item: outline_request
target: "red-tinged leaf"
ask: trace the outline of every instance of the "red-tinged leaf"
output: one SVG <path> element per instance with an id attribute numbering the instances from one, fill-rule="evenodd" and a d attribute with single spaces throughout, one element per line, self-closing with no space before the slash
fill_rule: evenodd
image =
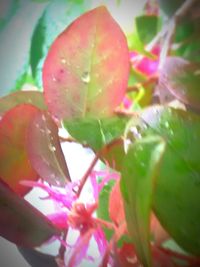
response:
<path id="1" fill-rule="evenodd" d="M 0 211 L 1 209 L 0 218 L 0 235 L 12 242 L 20 246 L 27 247 L 32 247 L 39 246 L 43 243 L 50 239 L 53 235 L 58 235 L 59 233 L 53 226 L 49 220 L 42 214 L 23 199 L 18 196 L 14 191 L 12 191 L 4 181 L 0 179 Z"/>
<path id="2" fill-rule="evenodd" d="M 23 104 L 17 106 L 10 110 L 5 114 L 0 122 L 0 177 L 16 192 L 21 195 L 23 195 L 31 189 L 18 184 L 22 180 L 34 180 L 38 179 L 38 175 L 32 167 L 27 154 L 26 147 L 27 129 L 30 123 L 33 118 L 39 111 L 39 109 L 29 104 Z"/>
<path id="3" fill-rule="evenodd" d="M 44 64 L 43 73 L 43 81 L 45 97 L 50 112 L 58 119 L 67 119 L 78 118 L 86 116 L 96 116 L 100 117 L 112 114 L 114 109 L 119 105 L 123 98 L 126 90 L 129 72 L 129 57 L 126 39 L 118 24 L 114 20 L 109 13 L 106 8 L 102 6 L 88 12 L 76 19 L 54 42 L 50 49 Z"/>
<path id="4" fill-rule="evenodd" d="M 116 225 L 120 225 L 121 223 L 125 221 L 124 207 L 121 193 L 120 188 L 120 181 L 118 180 L 115 185 L 112 189 L 111 194 L 110 192 L 109 207 L 109 214 L 111 219 Z"/>
<path id="5" fill-rule="evenodd" d="M 20 104 L 25 104 L 25 103 L 34 105 L 35 106 L 43 110 L 44 109 L 46 109 L 46 105 L 45 105 L 43 97 L 43 93 L 35 91 L 19 91 L 12 93 L 4 97 L 0 98 L 0 118 L 6 112 L 10 109 Z"/>
<path id="6" fill-rule="evenodd" d="M 64 186 L 70 179 L 70 177 L 68 169 L 61 147 L 58 134 L 58 130 L 57 126 L 47 112 L 39 112 L 34 118 L 31 122 L 28 129 L 27 140 L 27 145 L 29 158 L 32 165 L 37 172 L 42 178 L 48 182 L 53 185 L 59 185 Z"/>
<path id="7" fill-rule="evenodd" d="M 172 95 L 173 95 L 179 100 L 186 104 L 195 109 L 200 110 L 200 92 L 199 88 L 200 80 L 200 64 L 190 62 L 182 58 L 176 57 L 169 57 L 166 61 L 161 72 L 160 78 L 159 85 L 162 88 L 168 89 Z"/>
<path id="8" fill-rule="evenodd" d="M 137 258 L 134 247 L 132 244 L 124 243 L 122 247 L 118 250 L 118 256 L 120 263 L 120 267 L 137 267 L 141 266 Z"/>

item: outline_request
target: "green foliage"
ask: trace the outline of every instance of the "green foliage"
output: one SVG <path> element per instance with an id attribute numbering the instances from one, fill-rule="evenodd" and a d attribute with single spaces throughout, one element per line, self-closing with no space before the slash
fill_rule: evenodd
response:
<path id="1" fill-rule="evenodd" d="M 126 118 L 122 119 L 118 117 L 109 117 L 111 118 L 97 119 L 89 119 L 89 118 L 77 120 L 69 121 L 64 121 L 64 125 L 67 130 L 70 134 L 74 138 L 81 143 L 89 145 L 92 149 L 99 151 L 102 147 L 111 142 L 115 139 L 120 137 L 123 133 L 127 120 Z"/>
<path id="2" fill-rule="evenodd" d="M 161 19 L 157 16 L 152 16 L 144 15 L 135 18 L 136 27 L 138 34 L 139 37 L 142 43 L 146 44 L 149 43 L 160 30 L 161 28 Z"/>
<path id="3" fill-rule="evenodd" d="M 144 135 L 147 136 L 154 134 L 159 134 L 167 143 L 166 150 L 164 154 L 158 178 L 156 182 L 154 197 L 154 209 L 159 219 L 163 225 L 169 232 L 178 244 L 188 251 L 197 255 L 200 253 L 200 245 L 196 237 L 199 235 L 200 211 L 199 206 L 200 196 L 199 192 L 200 170 L 199 157 L 198 157 L 200 145 L 199 141 L 200 129 L 200 120 L 199 116 L 189 112 L 169 108 L 157 107 L 153 107 L 146 110 L 142 116 L 143 121 L 148 128 L 144 131 Z"/>
<path id="4" fill-rule="evenodd" d="M 79 264 L 79 258 L 86 256 L 87 247 L 92 236 L 96 240 L 102 257 L 101 266 L 107 266 L 111 255 L 115 265 L 122 267 L 132 267 L 134 259 L 145 267 L 156 266 L 199 266 L 200 259 L 192 256 L 200 257 L 200 185 L 200 162 L 199 158 L 200 142 L 200 95 L 199 91 L 200 71 L 199 5 L 198 1 L 186 12 L 187 17 L 179 17 L 174 33 L 170 25 L 164 28 L 162 17 L 157 16 L 157 7 L 153 7 L 150 0 L 141 15 L 134 18 L 133 32 L 126 36 L 106 8 L 101 6 L 87 12 L 94 1 L 51 0 L 12 0 L 1 1 L 0 32 L 1 43 L 0 50 L 1 66 L 0 79 L 0 130 L 0 203 L 2 215 L 0 219 L 0 234 L 17 245 L 30 247 L 39 246 L 53 236 L 63 237 L 71 227 L 80 231 L 80 239 L 73 249 L 69 264 L 63 262 L 63 248 L 59 249 L 58 261 L 73 267 Z M 92 149 L 97 155 L 88 170 L 77 184 L 72 183 L 61 145 L 65 141 L 77 142 Z M 113 190 L 114 181 L 110 177 L 102 174 L 105 183 L 96 203 L 82 203 L 81 194 L 87 179 L 99 158 L 111 168 L 115 169 L 118 180 Z M 62 210 L 50 217 L 55 225 L 29 205 L 23 198 L 32 185 L 36 185 L 43 188 Z M 162 8 L 170 18 L 184 1 L 159 1 Z M 172 240 L 170 247 L 174 251 L 174 241 L 181 247 L 180 255 L 164 249 L 157 239 L 157 234 L 161 240 Z M 31 249 L 25 252 L 36 258 L 45 259 L 42 254 Z M 152 229 L 151 214 L 156 215 L 158 226 Z M 58 133 L 65 128 L 70 138 L 61 138 Z M 31 91 L 20 91 L 25 84 L 30 87 Z M 102 231 L 106 234 L 109 245 L 105 244 Z M 47 256 L 53 265 L 57 264 L 53 258 Z M 19 183 L 23 180 L 30 180 L 25 183 L 28 188 Z M 153 39 L 154 47 L 147 46 Z M 164 30 L 165 34 L 160 37 L 159 33 Z M 35 92 L 31 89 L 37 89 L 44 92 Z M 160 223 L 169 236 L 161 229 Z M 126 246 L 127 240 L 133 243 Z M 64 229 L 62 234 L 57 229 Z M 7 94 L 15 90 L 19 92 Z"/>
<path id="5" fill-rule="evenodd" d="M 1 44 L 0 49 L 0 55 L 2 68 L 0 74 L 0 95 L 2 96 L 8 94 L 11 90 L 20 89 L 16 86 L 22 85 L 29 66 L 29 55 L 31 39 L 32 34 L 39 18 L 45 7 L 45 4 L 38 4 L 27 1 L 19 4 L 19 6 L 10 18 L 8 24 L 7 22 L 3 29 L 0 33 Z"/>
<path id="6" fill-rule="evenodd" d="M 140 259 L 144 266 L 152 266 L 152 262 L 150 248 L 150 217 L 154 193 L 155 185 L 157 183 L 156 179 L 159 173 L 159 168 L 165 148 L 165 141 L 158 136 L 149 136 L 151 137 L 144 138 L 133 143 L 133 145 L 129 147 L 123 162 L 122 173 L 121 188 L 124 200 L 126 216 L 126 220 L 129 233 L 133 241 Z"/>

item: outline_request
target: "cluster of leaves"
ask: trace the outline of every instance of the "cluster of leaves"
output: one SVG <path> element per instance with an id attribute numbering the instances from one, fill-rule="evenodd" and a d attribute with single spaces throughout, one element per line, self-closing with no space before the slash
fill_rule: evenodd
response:
<path id="1" fill-rule="evenodd" d="M 8 94 L 0 99 L 0 232 L 3 237 L 16 244 L 23 255 L 32 266 L 77 266 L 85 259 L 89 261 L 99 261 L 99 266 L 161 266 L 165 267 L 182 266 L 200 266 L 200 205 L 200 165 L 198 154 L 200 146 L 200 102 L 199 83 L 200 79 L 199 32 L 200 7 L 198 1 L 185 1 L 178 11 L 179 17 L 177 22 L 176 10 L 170 10 L 170 19 L 176 27 L 166 27 L 159 15 L 159 5 L 148 0 L 143 15 L 136 17 L 133 32 L 126 37 L 105 7 L 101 6 L 85 13 L 83 11 L 88 8 L 84 1 L 67 1 L 67 12 L 65 1 L 51 1 L 50 3 L 34 4 L 43 6 L 43 13 L 33 28 L 31 43 L 23 63 L 19 67 L 23 67 L 14 79 L 9 80 L 16 86 L 9 84 L 10 90 L 23 83 L 31 82 L 40 87 L 41 91 L 19 91 Z M 92 149 L 96 157 L 80 181 L 72 181 L 61 146 L 62 142 L 77 142 Z M 56 213 L 45 216 L 23 198 L 34 187 L 39 187 L 48 194 L 48 198 L 56 203 Z M 56 257 L 40 253 L 36 248 L 48 241 L 56 239 L 60 241 L 61 247 Z M 82 202 L 80 197 L 87 180 L 91 181 L 93 192 L 93 202 Z M 98 247 L 99 260 L 88 255 L 89 244 L 93 237 Z M 68 234 L 71 229 L 79 230 L 79 236 L 73 246 L 69 245 Z M 177 243 L 182 249 L 181 253 L 165 247 L 169 240 Z M 105 170 L 95 171 L 94 167 L 99 159 L 106 164 Z M 11 24 L 3 21 L 0 35 L 4 36 Z M 59 135 L 59 131 L 63 127 L 69 134 L 64 140 Z M 66 27 L 80 13 L 84 13 Z M 60 8 L 60 13 L 55 12 L 55 6 Z"/>

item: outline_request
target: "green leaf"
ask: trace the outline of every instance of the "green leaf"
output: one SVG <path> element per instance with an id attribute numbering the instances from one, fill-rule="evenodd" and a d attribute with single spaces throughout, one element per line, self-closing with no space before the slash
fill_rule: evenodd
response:
<path id="1" fill-rule="evenodd" d="M 200 39 L 199 35 L 200 27 L 200 18 L 198 17 L 191 17 L 189 16 L 180 22 L 177 28 L 176 32 L 175 41 L 176 45 L 174 49 L 173 50 L 173 55 L 182 57 L 188 60 L 195 62 L 200 62 L 200 55 L 199 57 L 200 49 Z"/>
<path id="2" fill-rule="evenodd" d="M 67 130 L 71 136 L 81 143 L 89 145 L 92 149 L 96 150 L 100 150 L 104 145 L 108 144 L 114 140 L 114 139 L 119 138 L 122 134 L 124 130 L 127 120 L 126 118 L 116 117 L 107 117 L 109 118 L 98 119 L 88 118 L 80 119 L 69 121 L 64 121 L 64 125 Z"/>
<path id="3" fill-rule="evenodd" d="M 185 1 L 186 0 L 167 0 L 169 1 L 163 0 L 158 0 L 159 5 L 162 10 L 167 16 L 171 17 L 176 11 Z"/>
<path id="4" fill-rule="evenodd" d="M 42 93 L 34 91 L 17 91 L 19 92 L 12 93 L 4 97 L 0 98 L 0 116 L 3 116 L 4 113 L 14 107 L 20 104 L 25 104 L 25 103 L 34 105 L 40 109 L 45 110 L 46 108 L 46 106 L 44 102 L 43 95 Z"/>
<path id="5" fill-rule="evenodd" d="M 115 108 L 120 104 L 124 96 L 127 86 L 129 71 L 129 53 L 125 36 L 119 26 L 104 6 L 101 6 L 89 11 L 78 18 L 55 40 L 49 51 L 44 64 L 43 73 L 43 81 L 45 96 L 49 111 L 60 120 L 65 119 L 71 119 L 85 117 L 99 117 L 111 116 L 114 112 Z"/>
<path id="6" fill-rule="evenodd" d="M 121 189 L 124 201 L 126 220 L 129 233 L 134 243 L 139 259 L 144 266 L 152 266 L 151 252 L 150 247 L 150 217 L 153 200 L 153 194 L 157 176 L 158 176 L 160 163 L 165 149 L 165 143 L 163 139 L 158 136 L 151 136 L 134 142 L 130 147 L 123 161 L 121 185 Z"/>
<path id="7" fill-rule="evenodd" d="M 9 188 L 7 184 L 0 179 L 0 208 L 1 212 L 0 221 L 0 235 L 12 242 L 20 246 L 25 247 L 32 247 L 39 246 L 43 243 L 50 239 L 54 235 L 58 235 L 59 233 L 45 216 L 32 206 L 28 202 L 21 198 L 13 191 Z"/>
<path id="8" fill-rule="evenodd" d="M 156 133 L 166 140 L 167 146 L 162 162 L 159 175 L 156 184 L 153 201 L 154 203 L 154 210 L 158 218 L 163 226 L 175 240 L 179 245 L 189 252 L 196 255 L 200 256 L 200 242 L 198 236 L 200 236 L 200 208 L 199 204 L 200 200 L 200 161 L 199 157 L 200 143 L 200 117 L 190 112 L 157 106 L 146 109 L 143 113 L 142 120 L 145 125 L 143 129 L 143 136 L 148 136 Z"/>
<path id="9" fill-rule="evenodd" d="M 135 18 L 136 28 L 140 39 L 143 44 L 148 44 L 155 36 L 160 30 L 161 28 L 161 19 L 157 16 L 153 15 L 149 16 L 147 15 L 143 15 Z"/>
<path id="10" fill-rule="evenodd" d="M 18 8 L 15 14 L 9 22 L 0 33 L 0 37 L 1 43 L 0 50 L 1 66 L 2 64 L 0 75 L 0 94 L 1 96 L 5 95 L 15 89 L 16 89 L 16 84 L 21 78 L 27 72 L 29 63 L 29 58 L 30 42 L 32 34 L 38 19 L 43 11 L 45 4 L 37 4 L 30 1 L 26 1 Z"/>
<path id="11" fill-rule="evenodd" d="M 168 89 L 177 99 L 195 109 L 200 111 L 200 92 L 199 88 L 200 82 L 200 64 L 190 62 L 179 57 L 169 57 L 165 62 L 161 71 L 159 80 L 159 84 L 166 89 Z"/>
<path id="12" fill-rule="evenodd" d="M 58 1 L 56 0 L 52 0 L 47 7 L 43 13 L 43 14 L 39 20 L 33 34 L 31 42 L 30 60 L 31 70 L 37 86 L 42 89 L 42 70 L 43 64 L 50 46 L 58 35 L 75 19 L 90 7 L 91 1 L 79 0 L 81 1 L 76 1 L 68 0 L 70 1 L 62 0 Z"/>
<path id="13" fill-rule="evenodd" d="M 33 119 L 30 123 L 28 128 L 27 137 L 27 146 L 29 158 L 32 165 L 36 171 L 40 176 L 42 178 L 51 184 L 57 186 L 65 186 L 68 180 L 70 182 L 70 177 L 68 169 L 61 147 L 58 134 L 58 128 L 50 116 L 47 112 L 39 112 Z"/>

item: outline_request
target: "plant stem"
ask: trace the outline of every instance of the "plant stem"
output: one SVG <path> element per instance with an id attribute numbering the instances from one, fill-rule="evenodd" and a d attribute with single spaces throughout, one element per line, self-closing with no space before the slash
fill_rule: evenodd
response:
<path id="1" fill-rule="evenodd" d="M 86 182 L 89 176 L 96 164 L 99 159 L 100 155 L 101 152 L 98 152 L 95 156 L 89 167 L 84 175 L 81 180 L 80 183 L 77 193 L 77 197 L 79 197 Z"/>
<path id="2" fill-rule="evenodd" d="M 60 260 L 64 262 L 65 253 L 66 251 L 66 247 L 61 243 L 59 250 L 59 256 Z M 63 234 L 63 235 L 62 239 L 65 240 L 66 240 L 68 232 L 68 229 L 66 229 Z"/>
<path id="3" fill-rule="evenodd" d="M 135 91 L 138 92 L 140 88 L 141 87 L 145 87 L 153 83 L 156 83 L 158 79 L 158 75 L 151 75 L 153 76 L 149 76 L 147 80 L 143 82 L 139 83 L 136 84 L 136 85 L 129 87 L 128 86 L 127 92 L 131 92 Z"/>

